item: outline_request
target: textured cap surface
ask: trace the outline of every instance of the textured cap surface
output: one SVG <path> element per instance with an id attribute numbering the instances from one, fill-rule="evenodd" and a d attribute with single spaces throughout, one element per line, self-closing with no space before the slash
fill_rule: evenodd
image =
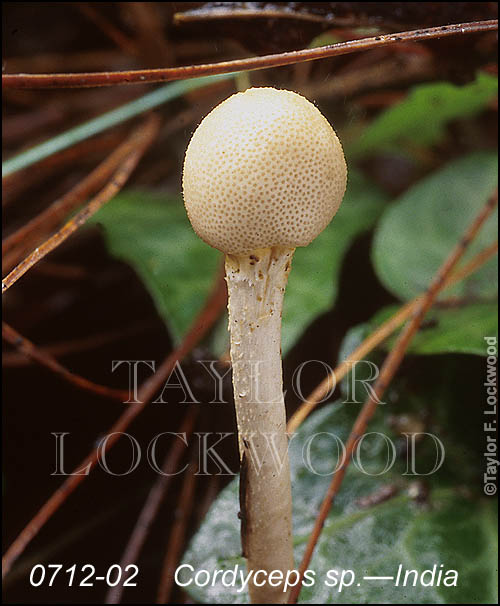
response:
<path id="1" fill-rule="evenodd" d="M 233 95 L 212 110 L 202 121 L 193 135 L 186 152 L 183 176 L 183 190 L 186 209 L 194 230 L 204 241 L 226 253 L 239 254 L 273 246 L 297 247 L 309 244 L 328 224 L 338 209 L 345 191 L 347 176 L 347 169 L 341 145 L 330 124 L 313 104 L 297 93 L 271 88 L 253 88 Z"/>

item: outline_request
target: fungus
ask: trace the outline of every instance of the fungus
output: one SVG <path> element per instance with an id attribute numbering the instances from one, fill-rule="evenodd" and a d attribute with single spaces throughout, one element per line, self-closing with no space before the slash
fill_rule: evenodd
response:
<path id="1" fill-rule="evenodd" d="M 194 230 L 205 242 L 225 253 L 234 396 L 238 429 L 241 467 L 240 490 L 243 553 L 247 559 L 248 571 L 282 571 L 284 579 L 293 568 L 291 492 L 281 360 L 281 316 L 283 297 L 295 248 L 308 245 L 329 223 L 339 208 L 346 186 L 347 170 L 341 144 L 327 120 L 313 104 L 295 92 L 270 88 L 252 88 L 227 98 L 206 116 L 195 131 L 186 152 L 183 175 L 183 191 L 186 210 Z M 252 603 L 286 603 L 288 595 L 283 586 L 260 585 L 250 583 L 249 587 Z"/>

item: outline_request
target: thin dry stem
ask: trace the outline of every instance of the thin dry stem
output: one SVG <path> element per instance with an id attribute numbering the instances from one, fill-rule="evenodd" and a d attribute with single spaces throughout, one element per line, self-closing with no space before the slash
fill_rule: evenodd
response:
<path id="1" fill-rule="evenodd" d="M 81 157 L 88 157 L 98 153 L 105 153 L 114 149 L 119 146 L 123 136 L 117 131 L 104 133 L 83 141 L 61 151 L 50 155 L 38 161 L 35 170 L 30 166 L 7 175 L 2 175 L 2 185 L 3 191 L 2 206 L 6 207 L 14 202 L 19 195 L 35 185 L 42 182 L 56 172 L 64 168 L 69 167 L 80 161 Z"/>
<path id="2" fill-rule="evenodd" d="M 30 254 L 9 273 L 2 281 L 2 295 L 37 263 L 56 248 L 76 231 L 107 202 L 117 194 L 126 182 L 137 165 L 140 159 L 154 139 L 159 129 L 160 121 L 156 116 L 152 114 L 143 127 L 141 134 L 141 140 L 115 172 L 110 182 L 74 217 L 65 224 L 62 228 Z"/>
<path id="3" fill-rule="evenodd" d="M 405 41 L 422 41 L 449 36 L 494 31 L 498 28 L 498 20 L 486 20 L 469 23 L 454 24 L 352 40 L 322 47 L 222 62 L 209 64 L 168 68 L 135 70 L 114 72 L 59 74 L 6 74 L 1 76 L 4 89 L 15 88 L 31 89 L 62 88 L 77 88 L 111 86 L 121 84 L 139 84 L 170 81 L 219 74 L 289 65 L 301 62 L 327 58 L 389 45 Z"/>
<path id="4" fill-rule="evenodd" d="M 226 19 L 252 19 L 256 18 L 279 19 L 297 20 L 321 23 L 333 22 L 333 18 L 309 13 L 293 12 L 278 8 L 256 8 L 250 7 L 241 9 L 232 8 L 229 12 L 226 7 L 222 8 L 213 7 L 209 11 L 200 11 L 196 9 L 192 11 L 182 12 L 175 13 L 173 17 L 174 24 L 179 25 L 196 22 Z M 353 19 L 349 19 L 349 24 L 353 23 Z M 334 21 L 338 25 L 338 21 Z"/>
<path id="5" fill-rule="evenodd" d="M 10 326 L 4 322 L 2 324 L 2 336 L 4 340 L 12 345 L 21 353 L 46 368 L 50 370 L 71 384 L 79 388 L 97 395 L 108 397 L 117 400 L 124 403 L 129 397 L 128 391 L 125 390 L 115 389 L 95 383 L 70 371 L 63 366 L 51 355 L 47 352 L 42 352 L 31 342 Z"/>
<path id="6" fill-rule="evenodd" d="M 89 195 L 109 179 L 118 166 L 135 148 L 142 138 L 143 125 L 138 128 L 100 164 L 86 177 L 74 187 L 37 216 L 30 220 L 15 232 L 2 241 L 2 254 L 4 255 L 15 246 L 24 241 L 32 239 L 34 235 L 47 233 L 58 225 L 71 211 L 84 202 Z"/>
<path id="7" fill-rule="evenodd" d="M 36 346 L 37 351 L 43 356 L 49 355 L 55 358 L 74 353 L 80 353 L 94 349 L 121 339 L 135 335 L 146 328 L 154 326 L 153 322 L 139 322 L 124 329 L 98 333 L 85 337 L 61 341 L 42 346 Z M 27 354 L 18 349 L 16 351 L 3 353 L 2 362 L 2 367 L 20 367 L 28 365 L 35 361 Z"/>

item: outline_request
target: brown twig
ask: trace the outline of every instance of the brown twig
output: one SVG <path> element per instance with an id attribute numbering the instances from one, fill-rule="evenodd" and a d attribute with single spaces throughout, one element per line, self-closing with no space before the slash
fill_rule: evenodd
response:
<path id="1" fill-rule="evenodd" d="M 109 183 L 94 197 L 90 200 L 88 204 L 51 237 L 38 247 L 14 268 L 5 278 L 2 282 L 2 294 L 8 290 L 12 285 L 37 263 L 74 233 L 78 229 L 107 202 L 118 193 L 130 176 L 144 153 L 152 142 L 159 129 L 160 119 L 153 113 L 137 134 L 140 139 L 127 157 L 114 173 Z"/>
<path id="2" fill-rule="evenodd" d="M 129 406 L 108 431 L 107 450 L 112 447 L 130 424 L 142 411 L 155 394 L 172 371 L 178 361 L 182 360 L 202 338 L 213 325 L 226 305 L 227 293 L 222 274 L 218 277 L 214 290 L 209 297 L 203 309 L 195 320 L 180 346 L 165 359 L 155 374 L 142 384 L 138 394 L 140 403 Z M 45 503 L 15 539 L 5 554 L 2 561 L 2 576 L 6 575 L 13 564 L 33 538 L 64 502 L 67 498 L 95 467 L 98 459 L 98 451 L 94 448 L 74 470 L 88 469 L 88 474 L 70 475 Z"/>
<path id="3" fill-rule="evenodd" d="M 175 511 L 175 522 L 170 536 L 167 550 L 165 556 L 159 585 L 157 595 L 156 603 L 160 604 L 164 604 L 168 603 L 173 584 L 175 570 L 185 541 L 186 527 L 193 509 L 194 501 L 195 486 L 197 477 L 195 473 L 195 464 L 193 461 L 186 472 L 186 476 L 183 484 L 177 507 Z"/>
<path id="4" fill-rule="evenodd" d="M 316 545 L 331 507 L 338 492 L 355 448 L 359 440 L 363 435 L 369 422 L 377 409 L 377 405 L 401 363 L 411 341 L 418 330 L 426 314 L 433 304 L 438 294 L 443 288 L 451 273 L 484 223 L 496 207 L 498 200 L 498 190 L 490 198 L 470 225 L 460 240 L 435 275 L 413 314 L 411 320 L 401 332 L 394 347 L 385 359 L 377 379 L 355 422 L 347 441 L 343 463 L 333 477 L 322 503 L 312 532 L 299 568 L 300 581 L 291 589 L 288 603 L 295 604 L 299 596 L 304 573 L 309 566 Z"/>
<path id="5" fill-rule="evenodd" d="M 152 487 L 131 534 L 120 562 L 121 569 L 125 571 L 126 565 L 136 563 L 152 524 L 158 513 L 161 504 L 167 492 L 182 456 L 186 449 L 186 444 L 181 440 L 176 440 L 166 456 L 162 466 L 162 473 Z M 178 433 L 185 434 L 186 440 L 193 431 L 195 421 L 199 411 L 199 407 L 191 407 L 186 415 Z M 105 604 L 119 604 L 123 593 L 123 585 L 119 584 L 108 591 Z"/>
<path id="6" fill-rule="evenodd" d="M 85 390 L 98 395 L 112 398 L 121 402 L 125 402 L 129 397 L 129 393 L 125 390 L 115 389 L 94 383 L 70 371 L 63 366 L 51 355 L 47 352 L 42 352 L 30 341 L 24 337 L 13 328 L 4 322 L 2 324 L 2 336 L 4 340 L 12 345 L 20 352 L 42 366 L 50 370 L 71 384 Z"/>
<path id="7" fill-rule="evenodd" d="M 74 209 L 85 201 L 87 197 L 108 179 L 127 155 L 134 151 L 142 136 L 143 126 L 141 125 L 120 145 L 88 175 L 69 191 L 38 215 L 25 224 L 15 232 L 2 241 L 2 251 L 3 255 L 20 243 L 33 238 L 36 233 L 44 234 L 52 230 Z"/>
<path id="8" fill-rule="evenodd" d="M 33 246 L 34 237 L 40 238 L 58 225 L 67 214 L 81 203 L 108 178 L 121 160 L 134 149 L 134 136 L 141 131 L 142 127 L 124 142 L 116 141 L 116 134 L 112 135 L 111 143 L 116 150 L 72 189 L 57 200 L 45 210 L 8 237 L 2 242 L 3 268 L 7 271 L 13 268 Z M 204 105 L 198 102 L 195 107 L 186 109 L 177 114 L 174 119 L 168 120 L 162 127 L 156 139 L 161 140 L 186 127 L 189 123 L 198 121 L 204 113 Z M 37 165 L 37 171 L 25 169 L 11 174 L 3 180 L 4 192 L 11 192 L 12 183 L 22 187 L 31 176 L 40 174 L 40 168 L 44 162 L 40 161 Z M 80 144 L 57 154 L 62 156 L 72 154 L 68 158 L 68 162 L 87 155 L 88 151 Z M 160 164 L 153 164 L 140 174 L 141 183 L 150 172 L 156 169 L 164 177 L 165 163 L 163 159 Z M 19 193 L 18 188 L 14 186 L 14 194 Z M 93 140 L 82 142 L 87 144 Z M 48 160 L 56 156 L 49 156 Z"/>
<path id="9" fill-rule="evenodd" d="M 287 433 L 294 433 L 301 424 L 324 398 L 334 389 L 336 384 L 344 378 L 350 370 L 354 363 L 363 358 L 384 341 L 414 313 L 421 301 L 424 295 L 420 295 L 404 305 L 392 316 L 382 324 L 371 334 L 314 389 L 305 401 L 301 403 L 288 422 L 287 427 Z M 474 272 L 498 252 L 498 240 L 473 257 L 468 263 L 448 277 L 443 286 L 443 290 L 460 281 Z"/>
<path id="10" fill-rule="evenodd" d="M 347 24 L 352 25 L 355 23 L 353 18 L 346 18 L 338 20 L 332 16 L 295 11 L 277 8 L 249 8 L 241 9 L 233 8 L 230 10 L 215 7 L 208 10 L 202 8 L 184 12 L 178 12 L 173 15 L 173 21 L 174 25 L 179 25 L 202 22 L 217 20 L 242 19 L 283 19 L 307 21 L 317 23 L 335 23 L 337 25 L 342 25 Z"/>
<path id="11" fill-rule="evenodd" d="M 80 88 L 126 84 L 163 82 L 247 70 L 254 70 L 289 65 L 305 61 L 309 61 L 382 47 L 401 42 L 416 41 L 424 41 L 449 36 L 494 31 L 498 28 L 498 20 L 486 20 L 477 22 L 447 25 L 383 35 L 347 41 L 321 47 L 215 63 L 169 68 L 119 71 L 60 74 L 8 74 L 2 75 L 3 88 Z"/>
<path id="12" fill-rule="evenodd" d="M 94 154 L 107 152 L 116 148 L 122 140 L 122 135 L 116 131 L 111 133 L 109 132 L 96 136 L 40 160 L 36 165 L 36 170 L 31 166 L 2 177 L 2 186 L 3 192 L 2 206 L 6 206 L 14 201 L 16 197 L 29 188 L 39 183 L 57 171 L 83 158 L 92 158 Z"/>
<path id="13" fill-rule="evenodd" d="M 380 27 L 429 27 L 441 22 L 450 23 L 461 21 L 472 21 L 488 18 L 496 18 L 496 5 L 474 4 L 441 3 L 433 5 L 431 10 L 424 5 L 368 2 L 369 3 L 317 3 L 313 4 L 303 3 L 254 3 L 228 2 L 220 3 L 208 2 L 179 7 L 180 12 L 174 13 L 173 21 L 175 25 L 185 22 L 228 19 L 236 21 L 249 18 L 277 19 L 282 18 L 307 20 L 321 22 L 335 29 L 335 33 L 342 32 L 347 28 Z"/>
<path id="14" fill-rule="evenodd" d="M 141 322 L 123 329 L 93 334 L 85 337 L 51 343 L 47 345 L 37 347 L 38 352 L 45 356 L 48 354 L 54 357 L 59 357 L 75 353 L 80 353 L 101 347 L 114 341 L 124 339 L 138 333 L 148 327 L 152 327 L 153 323 Z M 4 352 L 2 358 L 2 365 L 5 367 L 18 367 L 29 365 L 33 359 L 20 351 L 13 352 Z"/>

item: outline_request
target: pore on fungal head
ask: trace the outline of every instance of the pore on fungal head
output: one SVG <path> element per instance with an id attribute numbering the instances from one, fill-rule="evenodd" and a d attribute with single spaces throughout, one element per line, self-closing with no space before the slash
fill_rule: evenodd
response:
<path id="1" fill-rule="evenodd" d="M 336 134 L 321 112 L 309 101 L 295 92 L 270 88 L 253 88 L 233 95 L 221 103 L 206 116 L 196 130 L 186 152 L 183 176 L 184 201 L 189 218 L 197 234 L 210 245 L 226 253 L 239 254 L 273 246 L 289 247 L 306 246 L 327 226 L 339 208 L 346 186 L 347 170 L 342 147 Z"/>

